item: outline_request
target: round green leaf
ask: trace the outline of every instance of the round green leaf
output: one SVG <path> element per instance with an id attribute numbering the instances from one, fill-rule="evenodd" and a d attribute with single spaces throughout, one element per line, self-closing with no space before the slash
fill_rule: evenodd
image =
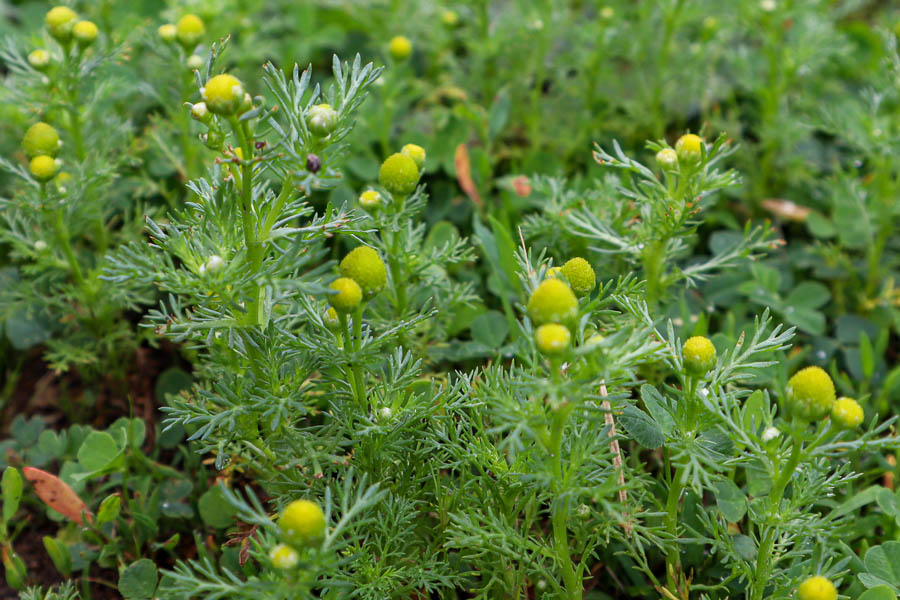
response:
<path id="1" fill-rule="evenodd" d="M 78 451 L 77 456 L 79 463 L 89 472 L 99 471 L 109 465 L 118 455 L 120 450 L 114 439 L 110 434 L 104 432 L 92 431 L 84 441 Z"/>
<path id="2" fill-rule="evenodd" d="M 203 494 L 198 502 L 198 506 L 201 517 L 206 524 L 215 528 L 224 528 L 233 524 L 235 511 L 231 504 L 227 502 L 220 488 L 215 486 Z"/>
<path id="3" fill-rule="evenodd" d="M 120 575 L 118 586 L 119 591 L 126 599 L 140 599 L 151 598 L 154 594 L 156 590 L 158 578 L 157 566 L 150 560 L 145 558 L 137 561 L 125 568 Z"/>

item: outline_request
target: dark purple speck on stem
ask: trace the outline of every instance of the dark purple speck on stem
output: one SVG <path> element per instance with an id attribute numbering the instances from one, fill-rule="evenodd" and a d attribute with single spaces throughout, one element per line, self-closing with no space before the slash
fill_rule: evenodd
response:
<path id="1" fill-rule="evenodd" d="M 322 164 L 321 159 L 317 155 L 313 154 L 308 154 L 306 158 L 306 168 L 309 172 L 314 174 L 318 172 L 321 168 Z"/>

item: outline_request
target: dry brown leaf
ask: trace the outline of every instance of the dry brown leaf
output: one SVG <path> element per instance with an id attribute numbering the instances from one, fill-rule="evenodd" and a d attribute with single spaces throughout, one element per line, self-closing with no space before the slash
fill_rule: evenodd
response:
<path id="1" fill-rule="evenodd" d="M 801 206 L 789 200 L 773 199 L 767 199 L 762 201 L 762 205 L 764 208 L 782 219 L 799 222 L 805 222 L 811 210 L 807 207 Z"/>
<path id="2" fill-rule="evenodd" d="M 515 193 L 520 197 L 528 197 L 531 193 L 532 189 L 528 177 L 522 175 L 514 178 L 512 183 Z"/>
<path id="3" fill-rule="evenodd" d="M 467 196 L 481 208 L 483 207 L 480 197 L 471 175 L 471 167 L 469 155 L 465 144 L 459 144 L 456 149 L 455 156 L 455 166 L 457 173 L 457 178 L 460 186 Z"/>
<path id="4" fill-rule="evenodd" d="M 89 523 L 93 516 L 88 510 L 86 505 L 71 487 L 56 476 L 45 471 L 32 467 L 24 467 L 23 471 L 26 479 L 32 483 L 39 498 L 48 506 L 80 525 L 84 525 L 82 514 L 86 515 Z"/>

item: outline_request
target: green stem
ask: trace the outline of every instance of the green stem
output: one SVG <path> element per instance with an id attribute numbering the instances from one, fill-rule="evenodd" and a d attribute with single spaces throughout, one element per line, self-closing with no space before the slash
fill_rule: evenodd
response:
<path id="1" fill-rule="evenodd" d="M 273 228 L 287 202 L 293 198 L 293 176 L 289 174 L 282 184 L 282 188 L 275 202 L 265 218 L 259 232 L 259 241 L 265 241 Z"/>
<path id="2" fill-rule="evenodd" d="M 81 290 L 87 294 L 86 282 L 82 271 L 71 245 L 69 232 L 66 225 L 62 207 L 59 207 L 54 213 L 55 219 L 54 224 L 58 242 L 68 262 L 73 278 Z"/>
<path id="3" fill-rule="evenodd" d="M 801 431 L 796 428 L 792 427 L 791 432 L 792 438 L 792 445 L 790 457 L 787 463 L 777 476 L 768 498 L 768 521 L 770 522 L 778 517 L 778 513 L 785 490 L 802 458 L 802 448 Z M 757 555 L 757 567 L 753 583 L 747 595 L 750 600 L 762 600 L 765 588 L 769 580 L 773 564 L 771 556 L 777 531 L 776 525 L 772 525 L 767 527 L 762 537 Z"/>
<path id="4" fill-rule="evenodd" d="M 581 600 L 583 592 L 583 585 L 575 569 L 570 552 L 567 527 L 568 515 L 568 498 L 564 493 L 566 486 L 566 478 L 563 466 L 562 453 L 563 434 L 572 406 L 567 404 L 557 403 L 554 392 L 550 438 L 549 442 L 557 502 L 553 504 L 551 519 L 553 534 L 553 545 L 561 567 L 566 596 L 569 600 Z M 554 374 L 558 372 L 558 364 L 551 364 Z M 554 375 L 554 381 L 558 381 L 558 376 Z"/>
<path id="5" fill-rule="evenodd" d="M 263 247 L 258 237 L 254 220 L 252 200 L 253 186 L 253 152 L 251 144 L 249 128 L 246 122 L 240 122 L 234 117 L 230 117 L 229 122 L 238 140 L 242 150 L 243 158 L 241 162 L 241 180 L 240 184 L 243 232 L 249 260 L 253 273 L 259 272 L 264 258 Z M 255 293 L 251 293 L 251 299 L 247 304 L 247 325 L 260 325 L 259 304 L 261 289 L 257 283 Z"/>
<path id="6" fill-rule="evenodd" d="M 651 310 L 657 307 L 663 288 L 663 284 L 665 249 L 666 244 L 664 240 L 656 240 L 646 245 L 642 258 L 646 283 L 645 293 L 647 303 Z"/>
<path id="7" fill-rule="evenodd" d="M 70 102 L 67 107 L 67 111 L 69 115 L 69 130 L 72 138 L 75 154 L 78 162 L 83 162 L 86 157 L 86 153 L 83 138 L 81 119 L 78 108 L 75 104 L 77 97 L 74 91 L 72 92 Z"/>
<path id="8" fill-rule="evenodd" d="M 666 559 L 666 574 L 669 588 L 672 593 L 678 595 L 678 575 L 680 571 L 680 554 L 678 538 L 678 504 L 684 489 L 683 481 L 685 469 L 684 465 L 679 465 L 669 487 L 666 505 L 666 531 L 673 538 L 668 549 Z"/>
<path id="9" fill-rule="evenodd" d="M 391 233 L 392 237 L 391 252 L 388 259 L 396 300 L 396 316 L 401 319 L 406 312 L 407 304 L 407 295 L 405 275 L 400 261 L 401 253 L 401 234 L 399 229 Z"/>
<path id="10" fill-rule="evenodd" d="M 882 281 L 880 264 L 882 256 L 888 240 L 893 230 L 893 225 L 890 219 L 884 219 L 877 235 L 874 243 L 869 245 L 867 260 L 867 276 L 866 291 L 867 299 L 873 299 L 878 291 L 878 285 Z"/>
<path id="11" fill-rule="evenodd" d="M 338 313 L 342 335 L 345 341 L 345 349 L 350 360 L 350 367 L 351 371 L 349 381 L 352 391 L 360 410 L 366 411 L 367 407 L 367 401 L 363 376 L 360 367 L 354 363 L 351 352 L 359 347 L 359 341 L 358 336 L 355 340 L 351 335 L 347 315 L 343 313 Z M 361 307 L 357 312 L 358 317 L 355 317 L 354 330 L 361 330 Z"/>

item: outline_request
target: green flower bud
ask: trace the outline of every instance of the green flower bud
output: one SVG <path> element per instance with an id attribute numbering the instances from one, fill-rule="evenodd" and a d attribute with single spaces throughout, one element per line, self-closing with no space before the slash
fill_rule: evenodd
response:
<path id="1" fill-rule="evenodd" d="M 225 265 L 225 261 L 218 255 L 213 254 L 209 256 L 205 264 L 205 268 L 206 272 L 212 273 L 221 270 Z"/>
<path id="2" fill-rule="evenodd" d="M 329 295 L 328 300 L 329 304 L 339 313 L 347 314 L 353 311 L 360 305 L 362 298 L 362 290 L 357 282 L 347 277 L 340 277 L 330 284 L 329 288 L 338 293 Z"/>
<path id="3" fill-rule="evenodd" d="M 668 171 L 673 170 L 678 166 L 678 155 L 676 151 L 670 148 L 664 148 L 656 154 L 655 159 L 661 168 Z"/>
<path id="4" fill-rule="evenodd" d="M 556 266 L 549 268 L 545 274 L 544 279 L 548 279 L 553 278 L 559 279 L 564 278 L 561 267 Z"/>
<path id="5" fill-rule="evenodd" d="M 549 323 L 557 323 L 571 321 L 577 314 L 578 301 L 570 286 L 558 279 L 552 278 L 541 282 L 533 292 L 527 304 L 527 309 L 529 316 L 534 323 L 538 325 Z"/>
<path id="6" fill-rule="evenodd" d="M 323 323 L 329 330 L 334 331 L 338 331 L 340 328 L 340 323 L 339 316 L 337 312 L 333 307 L 329 307 L 325 312 L 323 316 Z"/>
<path id="7" fill-rule="evenodd" d="M 405 144 L 401 150 L 401 154 L 409 157 L 415 162 L 419 170 L 423 169 L 426 158 L 426 152 L 424 148 L 415 144 Z"/>
<path id="8" fill-rule="evenodd" d="M 73 36 L 80 47 L 85 48 L 94 43 L 98 36 L 99 31 L 97 25 L 90 21 L 84 20 L 76 23 L 72 29 Z"/>
<path id="9" fill-rule="evenodd" d="M 233 115 L 240 107 L 244 99 L 245 92 L 241 83 L 236 77 L 228 74 L 220 74 L 210 79 L 205 87 L 201 89 L 201 94 L 209 110 L 214 113 L 225 116 Z"/>
<path id="10" fill-rule="evenodd" d="M 365 299 L 369 300 L 383 290 L 386 284 L 387 278 L 386 266 L 376 250 L 367 246 L 359 246 L 346 255 L 340 263 L 340 272 L 343 277 L 349 278 L 356 282 L 361 289 Z"/>
<path id="11" fill-rule="evenodd" d="M 451 10 L 444 10 L 441 15 L 441 19 L 443 24 L 448 27 L 454 27 L 458 24 L 459 20 L 459 16 L 455 11 Z"/>
<path id="12" fill-rule="evenodd" d="M 164 24 L 159 27 L 157 31 L 160 38 L 165 42 L 169 43 L 174 42 L 177 36 L 177 29 L 176 25 L 170 23 L 168 24 Z"/>
<path id="13" fill-rule="evenodd" d="M 201 69 L 204 64 L 204 59 L 200 56 L 195 54 L 190 56 L 186 60 L 186 65 L 188 69 L 192 71 Z"/>
<path id="14" fill-rule="evenodd" d="M 359 198 L 359 204 L 366 211 L 371 213 L 376 211 L 380 206 L 382 202 L 381 196 L 377 191 L 369 189 L 363 192 Z"/>
<path id="15" fill-rule="evenodd" d="M 854 429 L 862 423 L 864 418 L 864 411 L 857 401 L 848 397 L 842 397 L 836 400 L 831 410 L 831 418 L 833 423 L 838 427 L 844 429 Z"/>
<path id="16" fill-rule="evenodd" d="M 58 133 L 53 127 L 43 122 L 38 122 L 31 126 L 26 132 L 23 138 L 23 148 L 27 156 L 31 157 L 42 155 L 55 156 L 58 151 L 60 142 Z"/>
<path id="17" fill-rule="evenodd" d="M 569 347 L 571 340 L 571 335 L 569 329 L 563 325 L 553 323 L 549 323 L 539 326 L 535 333 L 535 340 L 538 350 L 545 355 L 556 355 L 564 353 Z"/>
<path id="18" fill-rule="evenodd" d="M 269 553 L 269 558 L 275 568 L 285 570 L 294 568 L 299 562 L 299 554 L 292 548 L 285 544 L 278 544 L 271 549 Z"/>
<path id="19" fill-rule="evenodd" d="M 220 150 L 224 141 L 224 136 L 219 132 L 214 130 L 210 130 L 203 138 L 204 143 L 209 149 L 216 150 Z"/>
<path id="20" fill-rule="evenodd" d="M 45 70 L 49 65 L 51 58 L 49 52 L 43 49 L 37 49 L 28 54 L 28 62 L 33 68 L 39 71 Z"/>
<path id="21" fill-rule="evenodd" d="M 420 174 L 419 169 L 415 161 L 410 157 L 400 153 L 395 153 L 387 158 L 381 166 L 379 173 L 379 183 L 393 195 L 403 197 L 408 195 L 414 191 L 419 180 Z"/>
<path id="22" fill-rule="evenodd" d="M 317 503 L 307 500 L 297 500 L 292 502 L 287 506 L 278 520 L 278 524 L 284 541 L 295 547 L 302 547 L 316 542 L 324 536 L 326 525 L 324 514 Z"/>
<path id="23" fill-rule="evenodd" d="M 52 37 L 61 43 L 67 43 L 71 38 L 73 28 L 77 19 L 77 14 L 71 9 L 65 6 L 57 6 L 48 11 L 45 16 L 45 26 Z"/>
<path id="24" fill-rule="evenodd" d="M 702 138 L 694 134 L 687 134 L 680 137 L 675 144 L 675 150 L 679 161 L 689 164 L 698 162 L 701 158 L 703 142 Z"/>
<path id="25" fill-rule="evenodd" d="M 67 184 L 72 178 L 71 174 L 66 172 L 61 172 L 55 177 L 54 182 L 57 188 L 60 193 L 65 194 L 67 190 Z"/>
<path id="26" fill-rule="evenodd" d="M 205 102 L 199 102 L 191 106 L 191 115 L 195 120 L 206 123 L 210 121 L 211 117 L 211 114 Z"/>
<path id="27" fill-rule="evenodd" d="M 29 169 L 33 177 L 39 181 L 44 182 L 51 180 L 56 174 L 58 170 L 58 166 L 56 162 L 52 157 L 45 155 L 40 155 L 32 158 L 29 165 Z"/>
<path id="28" fill-rule="evenodd" d="M 684 365 L 690 373 L 697 375 L 703 375 L 715 366 L 716 358 L 716 350 L 713 344 L 708 338 L 701 336 L 695 336 L 690 338 L 684 343 L 682 351 L 684 360 Z"/>
<path id="29" fill-rule="evenodd" d="M 797 589 L 797 600 L 837 600 L 837 591 L 833 583 L 823 576 L 818 575 L 806 579 Z"/>
<path id="30" fill-rule="evenodd" d="M 310 132 L 319 137 L 326 137 L 334 131 L 338 122 L 338 112 L 326 103 L 313 105 L 308 111 L 306 117 L 306 122 Z"/>
<path id="31" fill-rule="evenodd" d="M 180 44 L 186 49 L 193 49 L 201 39 L 205 33 L 205 26 L 202 20 L 197 16 L 193 14 L 186 14 L 176 23 L 176 36 Z"/>
<path id="32" fill-rule="evenodd" d="M 412 44 L 408 38 L 404 36 L 396 36 L 389 41 L 389 52 L 393 59 L 397 61 L 402 61 L 406 59 L 411 55 L 412 49 Z"/>
<path id="33" fill-rule="evenodd" d="M 591 293 L 596 285 L 596 278 L 594 270 L 586 260 L 580 257 L 576 257 L 566 262 L 561 268 L 561 272 L 565 277 L 572 289 L 578 297 L 582 297 Z"/>
<path id="34" fill-rule="evenodd" d="M 831 378 L 824 370 L 816 366 L 812 366 L 800 370 L 789 379 L 786 391 L 788 409 L 796 417 L 808 421 L 818 420 L 830 413 L 835 400 L 835 389 Z"/>

